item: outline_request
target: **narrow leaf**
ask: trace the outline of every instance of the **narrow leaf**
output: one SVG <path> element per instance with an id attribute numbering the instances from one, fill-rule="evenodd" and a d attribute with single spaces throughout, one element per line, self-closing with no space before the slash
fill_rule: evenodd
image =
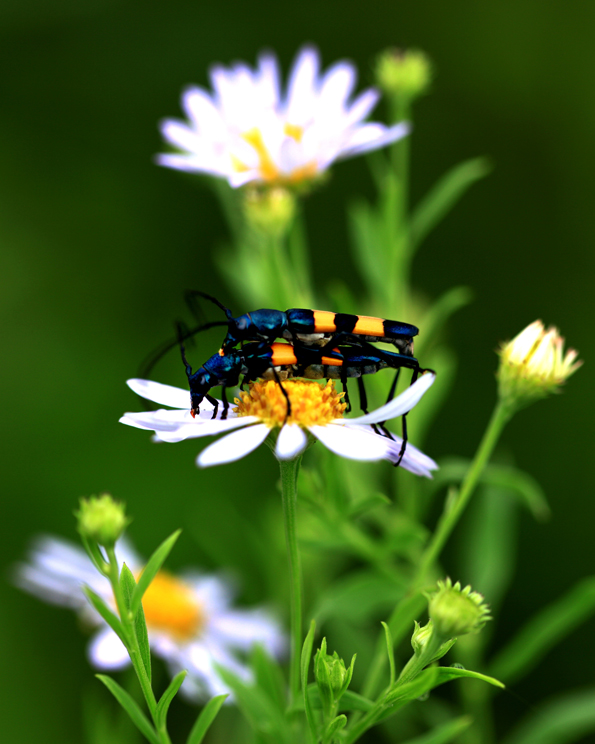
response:
<path id="1" fill-rule="evenodd" d="M 211 699 L 205 706 L 198 717 L 191 731 L 187 740 L 187 744 L 201 744 L 204 737 L 210 726 L 216 717 L 221 707 L 228 695 L 222 694 Z"/>
<path id="2" fill-rule="evenodd" d="M 590 577 L 580 581 L 565 595 L 539 612 L 526 624 L 512 641 L 496 657 L 491 666 L 492 673 L 508 681 L 517 680 L 529 672 L 547 653 L 555 645 L 595 612 L 595 577 Z"/>
<path id="3" fill-rule="evenodd" d="M 464 678 L 470 678 L 479 680 L 500 688 L 504 689 L 505 685 L 497 679 L 472 671 L 457 667 L 444 667 L 440 666 L 436 668 L 437 670 L 437 679 L 436 686 L 455 679 Z"/>
<path id="4" fill-rule="evenodd" d="M 551 699 L 536 713 L 523 722 L 504 740 L 503 744 L 568 744 L 583 738 L 595 732 L 595 688 L 577 692 Z"/>
<path id="5" fill-rule="evenodd" d="M 373 701 L 357 693 L 347 690 L 341 697 L 338 703 L 339 712 L 360 711 L 367 712 L 372 709 L 375 705 Z M 317 685 L 312 682 L 308 687 L 308 697 L 312 710 L 318 710 L 322 709 L 322 702 Z M 304 710 L 304 704 L 302 700 L 301 703 L 292 707 L 292 710 Z"/>
<path id="6" fill-rule="evenodd" d="M 148 741 L 152 744 L 160 744 L 160 740 L 152 725 L 131 696 L 116 682 L 111 678 L 105 675 L 96 675 L 99 680 L 107 687 L 128 714 L 133 722 Z"/>
<path id="7" fill-rule="evenodd" d="M 150 683 L 151 679 L 151 662 L 150 649 L 147 629 L 142 605 L 133 618 L 133 625 L 136 638 L 138 642 L 140 652 L 141 660 Z M 132 615 L 132 611 L 131 607 L 133 595 L 137 585 L 134 576 L 125 563 L 123 563 L 120 575 L 120 584 L 129 613 Z"/>
<path id="8" fill-rule="evenodd" d="M 270 735 L 279 744 L 290 741 L 290 731 L 284 714 L 279 710 L 261 688 L 247 684 L 229 670 L 216 664 L 216 671 L 223 681 L 232 691 L 237 705 L 255 730 Z"/>
<path id="9" fill-rule="evenodd" d="M 301 683 L 304 701 L 304 707 L 312 741 L 317 742 L 316 724 L 312 710 L 308 687 L 308 676 L 309 668 L 312 656 L 312 651 L 316 626 L 316 622 L 312 620 L 302 648 L 302 652 L 300 662 L 300 669 Z"/>
<path id="10" fill-rule="evenodd" d="M 88 586 L 84 586 L 83 591 L 95 609 L 118 636 L 125 646 L 128 646 L 128 641 L 122 624 L 120 620 L 105 603 L 103 599 L 98 595 Z"/>
<path id="11" fill-rule="evenodd" d="M 160 569 L 173 547 L 182 530 L 177 530 L 160 545 L 151 556 L 138 580 L 133 593 L 131 601 L 131 610 L 134 617 L 140 608 L 143 596 L 155 576 Z"/>
<path id="12" fill-rule="evenodd" d="M 95 542 L 88 539 L 84 534 L 80 534 L 81 540 L 86 551 L 97 570 L 105 576 L 108 565 L 98 546 Z"/>
<path id="13" fill-rule="evenodd" d="M 385 632 L 386 644 L 389 663 L 390 673 L 390 687 L 394 684 L 396 675 L 395 672 L 395 668 L 394 653 L 393 651 L 394 645 L 391 632 L 389 626 L 385 622 L 381 622 Z"/>
<path id="14" fill-rule="evenodd" d="M 324 740 L 331 742 L 338 732 L 344 728 L 347 722 L 347 717 L 344 715 L 339 715 L 330 722 L 326 729 Z"/>
<path id="15" fill-rule="evenodd" d="M 280 711 L 285 711 L 286 707 L 286 701 L 285 682 L 280 665 L 270 656 L 260 644 L 255 644 L 251 654 L 251 666 L 254 672 L 256 682 L 257 686 L 261 687 Z"/>
<path id="16" fill-rule="evenodd" d="M 169 707 L 173 699 L 177 693 L 187 674 L 187 670 L 181 670 L 171 681 L 169 685 L 161 697 L 157 705 L 156 712 L 156 719 L 158 728 L 165 728 L 166 719 Z"/>
<path id="17" fill-rule="evenodd" d="M 458 164 L 445 174 L 417 206 L 411 219 L 411 240 L 414 245 L 419 245 L 429 233 L 448 213 L 461 197 L 474 182 L 484 177 L 490 172 L 491 168 L 487 160 L 483 158 L 476 158 Z"/>
<path id="18" fill-rule="evenodd" d="M 403 744 L 446 744 L 456 738 L 471 725 L 473 719 L 467 716 L 463 716 L 440 726 L 424 734 L 409 740 Z"/>

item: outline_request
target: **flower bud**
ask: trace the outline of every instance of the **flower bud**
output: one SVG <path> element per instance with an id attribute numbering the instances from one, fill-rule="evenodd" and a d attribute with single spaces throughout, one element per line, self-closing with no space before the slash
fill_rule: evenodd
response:
<path id="1" fill-rule="evenodd" d="M 323 638 L 320 649 L 315 653 L 314 664 L 315 679 L 324 705 L 327 709 L 337 702 L 349 686 L 352 676 L 356 655 L 352 657 L 350 667 L 346 668 L 345 664 L 335 651 L 332 656 L 327 654 L 326 638 Z"/>
<path id="2" fill-rule="evenodd" d="M 415 656 L 418 657 L 429 647 L 431 649 L 430 656 L 425 663 L 430 664 L 442 658 L 452 647 L 456 641 L 456 638 L 447 640 L 445 643 L 442 638 L 435 639 L 436 633 L 433 622 L 431 618 L 426 625 L 422 626 L 415 620 L 415 628 L 411 639 L 411 643 Z"/>
<path id="3" fill-rule="evenodd" d="M 539 319 L 527 327 L 511 341 L 502 345 L 499 351 L 500 365 L 497 375 L 499 383 L 499 393 L 502 400 L 512 407 L 527 404 L 548 394 L 557 391 L 559 387 L 583 363 L 576 360 L 577 352 L 571 349 L 564 354 L 564 341 L 555 327 L 545 328 Z"/>
<path id="4" fill-rule="evenodd" d="M 389 49 L 382 53 L 377 60 L 376 69 L 376 77 L 378 86 L 389 96 L 401 96 L 411 101 L 426 92 L 429 87 L 432 76 L 431 62 L 423 52 L 416 50 L 409 50 Z"/>
<path id="5" fill-rule="evenodd" d="M 78 522 L 78 531 L 85 537 L 103 546 L 112 547 L 122 534 L 130 520 L 126 517 L 124 504 L 114 500 L 110 494 L 105 493 L 98 496 L 92 496 L 88 499 L 81 499 L 79 512 L 75 512 Z"/>
<path id="6" fill-rule="evenodd" d="M 263 233 L 272 237 L 280 237 L 288 230 L 295 216 L 296 204 L 294 195 L 282 187 L 277 187 L 264 190 L 247 190 L 244 201 L 244 212 L 247 222 L 256 232 Z"/>
<path id="7" fill-rule="evenodd" d="M 453 585 L 449 577 L 445 582 L 438 581 L 438 590 L 429 597 L 429 614 L 436 632 L 442 639 L 451 639 L 465 634 L 479 632 L 486 622 L 490 618 L 488 605 L 484 603 L 482 595 L 472 591 L 470 585 L 461 590 L 460 581 Z"/>

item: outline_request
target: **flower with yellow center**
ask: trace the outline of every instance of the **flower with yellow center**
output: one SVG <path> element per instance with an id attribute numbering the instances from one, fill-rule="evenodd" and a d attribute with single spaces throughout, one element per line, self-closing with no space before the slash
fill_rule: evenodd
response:
<path id="1" fill-rule="evenodd" d="M 143 598 L 143 606 L 152 652 L 164 659 L 173 676 L 183 669 L 189 670 L 181 690 L 189 698 L 199 700 L 229 692 L 217 673 L 216 666 L 226 667 L 246 681 L 250 679 L 250 671 L 237 656 L 237 652 L 244 654 L 256 643 L 263 645 L 275 657 L 284 651 L 285 641 L 279 626 L 268 613 L 260 609 L 236 610 L 231 605 L 230 587 L 218 577 L 192 574 L 180 578 L 161 570 L 154 578 Z M 86 624 L 98 628 L 88 648 L 89 661 L 100 670 L 123 668 L 130 663 L 126 649 L 113 631 L 104 622 L 83 593 L 83 586 L 87 585 L 108 603 L 114 605 L 113 595 L 108 579 L 97 573 L 86 553 L 77 546 L 50 536 L 39 539 L 31 549 L 27 561 L 15 567 L 14 580 L 23 589 L 51 603 L 66 606 L 78 612 Z M 144 568 L 140 559 L 125 539 L 117 542 L 116 551 L 119 562 L 124 562 L 138 577 Z"/>
<path id="2" fill-rule="evenodd" d="M 318 50 L 305 46 L 299 53 L 290 73 L 286 94 L 281 93 L 279 65 L 275 56 L 269 53 L 261 54 L 255 70 L 240 62 L 227 69 L 217 64 L 210 72 L 213 93 L 193 86 L 184 92 L 182 102 L 188 121 L 166 120 L 160 125 L 164 139 L 181 153 L 158 155 L 158 164 L 185 171 L 201 172 L 227 179 L 231 186 L 236 187 L 249 183 L 274 186 L 297 184 L 314 180 L 335 161 L 382 147 L 405 136 L 409 130 L 408 124 L 401 123 L 388 127 L 378 123 L 364 121 L 378 100 L 378 93 L 370 88 L 351 100 L 356 81 L 356 68 L 347 61 L 338 62 L 322 75 Z"/>
<path id="3" fill-rule="evenodd" d="M 152 412 L 126 413 L 119 421 L 132 426 L 153 431 L 158 441 L 172 442 L 218 434 L 227 434 L 204 449 L 197 458 L 197 465 L 204 467 L 234 461 L 252 452 L 273 432 L 277 434 L 274 453 L 279 460 L 291 460 L 303 453 L 308 443 L 308 433 L 337 455 L 356 460 L 371 461 L 385 459 L 397 464 L 401 455 L 402 439 L 394 434 L 392 439 L 376 431 L 373 426 L 401 416 L 414 407 L 433 383 L 435 375 L 426 373 L 396 398 L 375 411 L 360 417 L 349 419 L 342 417 L 346 407 L 342 393 L 337 393 L 331 380 L 324 386 L 315 381 L 287 380 L 280 384 L 275 381 L 257 382 L 251 385 L 248 392 L 242 392 L 224 420 L 222 405 L 213 419 L 213 406 L 204 399 L 199 415 L 191 416 L 188 391 L 147 380 L 129 380 L 128 384 L 134 392 L 151 401 L 170 406 L 175 410 L 160 409 Z M 416 474 L 429 477 L 437 464 L 408 442 L 400 466 Z M 287 417 L 287 397 L 290 401 L 290 415 Z"/>
<path id="4" fill-rule="evenodd" d="M 544 396 L 552 392 L 556 392 L 560 385 L 581 366 L 582 362 L 577 360 L 578 353 L 572 349 L 564 353 L 564 340 L 554 326 L 546 330 L 542 322 L 538 320 L 528 326 L 510 342 L 503 344 L 499 352 L 501 361 L 498 375 L 501 398 L 512 405 L 519 405 Z"/>

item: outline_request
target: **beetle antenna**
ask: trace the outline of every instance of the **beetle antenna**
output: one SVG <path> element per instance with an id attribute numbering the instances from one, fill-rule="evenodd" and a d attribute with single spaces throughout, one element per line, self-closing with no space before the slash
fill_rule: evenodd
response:
<path id="1" fill-rule="evenodd" d="M 180 322 L 176 323 L 176 338 L 168 340 L 164 342 L 147 356 L 140 366 L 138 376 L 143 379 L 147 379 L 158 361 L 169 351 L 173 348 L 180 345 L 186 340 L 198 333 L 213 327 L 224 326 L 228 325 L 226 321 L 216 321 L 193 327 L 189 329 L 184 323 Z"/>
<path id="2" fill-rule="evenodd" d="M 233 320 L 233 316 L 230 309 L 224 305 L 214 297 L 201 291 L 195 290 L 188 290 L 186 293 L 186 300 L 194 314 L 196 311 L 195 297 L 199 296 L 211 302 L 221 309 L 229 320 Z"/>

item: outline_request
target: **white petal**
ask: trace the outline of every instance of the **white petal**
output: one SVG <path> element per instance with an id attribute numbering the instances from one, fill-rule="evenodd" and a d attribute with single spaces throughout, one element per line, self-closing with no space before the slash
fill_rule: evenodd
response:
<path id="1" fill-rule="evenodd" d="M 306 435 L 299 425 L 295 424 L 287 424 L 282 427 L 276 442 L 276 456 L 281 460 L 291 460 L 301 453 L 305 448 L 307 443 L 307 439 Z"/>
<path id="2" fill-rule="evenodd" d="M 197 464 L 201 467 L 207 467 L 237 460 L 248 454 L 258 447 L 268 436 L 270 429 L 264 423 L 245 428 L 228 435 L 207 447 L 197 458 Z"/>
<path id="3" fill-rule="evenodd" d="M 279 656 L 286 650 L 286 640 L 279 623 L 274 620 L 268 613 L 262 610 L 232 610 L 215 617 L 211 623 L 211 630 L 227 645 L 247 652 L 256 643 L 261 643 L 271 656 Z"/>
<path id="4" fill-rule="evenodd" d="M 384 422 L 402 415 L 411 410 L 419 401 L 435 380 L 436 376 L 429 372 L 425 374 L 396 398 L 383 406 L 368 414 L 357 418 L 344 420 L 346 424 L 371 424 Z"/>
<path id="5" fill-rule="evenodd" d="M 204 436 L 212 436 L 232 430 L 241 427 L 246 426 L 259 420 L 257 417 L 252 416 L 242 417 L 229 418 L 224 420 L 220 419 L 204 420 L 194 423 L 190 423 L 173 431 L 156 431 L 156 436 L 160 441 L 169 442 L 176 442 L 191 438 L 198 438 Z"/>
<path id="6" fill-rule="evenodd" d="M 351 125 L 355 124 L 366 118 L 371 111 L 376 105 L 380 97 L 378 92 L 374 89 L 367 89 L 358 96 L 349 108 L 346 115 L 347 122 Z"/>
<path id="7" fill-rule="evenodd" d="M 100 669 L 120 669 L 126 666 L 130 663 L 130 659 L 125 647 L 115 633 L 108 626 L 97 633 L 91 641 L 87 649 L 88 657 L 92 665 Z"/>
<path id="8" fill-rule="evenodd" d="M 192 87 L 185 90 L 182 97 L 183 106 L 188 116 L 193 122 L 200 134 L 207 139 L 215 141 L 221 140 L 224 129 L 223 121 L 219 112 L 208 93 L 202 89 L 197 87 Z"/>
<path id="9" fill-rule="evenodd" d="M 342 150 L 341 158 L 349 157 L 383 147 L 405 137 L 411 130 L 411 126 L 405 122 L 401 122 L 391 127 L 387 128 L 380 124 L 372 123 L 366 124 L 358 128 L 353 136 Z"/>
<path id="10" fill-rule="evenodd" d="M 350 459 L 366 461 L 376 461 L 387 457 L 391 451 L 390 442 L 388 438 L 372 433 L 367 430 L 332 424 L 325 426 L 310 426 L 309 431 L 329 449 L 336 454 Z"/>
<path id="11" fill-rule="evenodd" d="M 357 76 L 355 68 L 351 63 L 343 61 L 335 64 L 325 73 L 319 93 L 319 110 L 317 117 L 324 118 L 327 113 L 334 115 L 337 110 L 343 109 L 355 85 Z"/>
<path id="12" fill-rule="evenodd" d="M 290 123 L 300 125 L 311 116 L 313 106 L 315 105 L 318 82 L 319 58 L 318 51 L 312 47 L 304 47 L 299 53 L 292 67 L 289 80 L 285 105 L 287 118 Z"/>
<path id="13" fill-rule="evenodd" d="M 174 431 L 192 422 L 192 418 L 189 410 L 171 409 L 160 409 L 156 411 L 138 412 L 133 413 L 127 412 L 120 418 L 120 422 L 138 428 L 152 430 Z"/>
<path id="14" fill-rule="evenodd" d="M 136 393 L 140 396 L 159 404 L 168 406 L 175 408 L 190 409 L 188 389 L 183 389 L 163 384 L 149 380 L 135 378 L 127 381 L 127 385 Z"/>
<path id="15" fill-rule="evenodd" d="M 160 128 L 163 136 L 169 143 L 175 147 L 192 153 L 196 150 L 200 143 L 198 134 L 184 123 L 172 119 L 163 121 Z"/>

